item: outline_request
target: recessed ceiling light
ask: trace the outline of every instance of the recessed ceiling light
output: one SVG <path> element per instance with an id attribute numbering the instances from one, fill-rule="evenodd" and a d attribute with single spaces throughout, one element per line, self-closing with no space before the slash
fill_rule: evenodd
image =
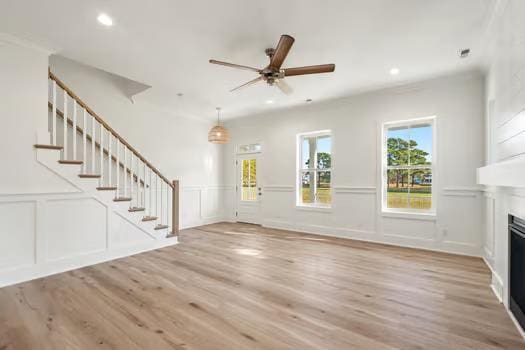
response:
<path id="1" fill-rule="evenodd" d="M 398 68 L 391 68 L 390 70 L 390 74 L 393 75 L 398 75 L 400 73 L 400 69 Z"/>
<path id="2" fill-rule="evenodd" d="M 101 13 L 97 18 L 98 21 L 102 24 L 106 26 L 111 26 L 113 25 L 113 21 L 111 17 L 104 13 Z"/>
<path id="3" fill-rule="evenodd" d="M 272 104 L 275 102 L 272 100 L 268 100 L 267 99 L 266 104 Z"/>

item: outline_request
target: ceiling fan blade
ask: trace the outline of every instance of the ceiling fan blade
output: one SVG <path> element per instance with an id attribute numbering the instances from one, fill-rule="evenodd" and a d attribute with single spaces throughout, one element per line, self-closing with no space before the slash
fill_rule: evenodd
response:
<path id="1" fill-rule="evenodd" d="M 288 35 L 282 35 L 271 59 L 269 66 L 275 69 L 280 69 L 292 46 L 295 40 L 294 38 Z"/>
<path id="2" fill-rule="evenodd" d="M 282 79 L 278 80 L 273 84 L 276 85 L 285 95 L 289 95 L 293 93 L 293 90 L 291 86 L 286 82 Z"/>
<path id="3" fill-rule="evenodd" d="M 236 91 L 242 88 L 253 84 L 263 80 L 263 77 L 261 76 L 248 82 L 229 91 L 232 92 Z"/>
<path id="4" fill-rule="evenodd" d="M 210 58 L 209 63 L 214 64 L 226 66 L 228 67 L 240 69 L 252 71 L 259 73 L 262 71 L 259 69 L 247 66 L 235 64 L 230 63 L 216 60 Z"/>
<path id="5" fill-rule="evenodd" d="M 333 72 L 335 69 L 335 64 L 325 64 L 323 65 L 306 66 L 302 67 L 288 68 L 284 69 L 284 74 L 286 77 L 291 76 L 311 74 L 326 73 Z"/>

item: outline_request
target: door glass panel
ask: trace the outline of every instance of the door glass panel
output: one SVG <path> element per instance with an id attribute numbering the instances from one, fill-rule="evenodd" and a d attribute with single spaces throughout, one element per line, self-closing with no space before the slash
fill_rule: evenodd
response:
<path id="1" fill-rule="evenodd" d="M 241 186 L 242 190 L 241 195 L 241 201 L 257 201 L 257 190 L 256 163 L 256 159 L 242 159 L 241 180 Z"/>

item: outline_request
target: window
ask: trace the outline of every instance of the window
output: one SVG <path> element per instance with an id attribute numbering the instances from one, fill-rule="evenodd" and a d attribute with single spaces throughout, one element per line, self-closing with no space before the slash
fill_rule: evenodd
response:
<path id="1" fill-rule="evenodd" d="M 385 124 L 383 132 L 383 211 L 430 213 L 434 212 L 435 204 L 432 188 L 435 163 L 433 159 L 434 139 L 434 117 L 401 122 Z"/>
<path id="2" fill-rule="evenodd" d="M 321 131 L 312 133 L 298 135 L 298 168 L 297 191 L 297 206 L 330 207 L 332 199 L 331 188 L 332 164 L 332 154 L 331 149 L 332 143 L 332 139 L 330 131 Z"/>
<path id="3" fill-rule="evenodd" d="M 257 144 L 250 144 L 242 145 L 238 146 L 238 154 L 256 153 L 260 153 L 262 150 L 261 144 Z"/>

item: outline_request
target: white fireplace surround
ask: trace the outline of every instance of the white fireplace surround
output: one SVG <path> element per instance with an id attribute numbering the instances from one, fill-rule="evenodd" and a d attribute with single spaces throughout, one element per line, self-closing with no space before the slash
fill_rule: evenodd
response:
<path id="1" fill-rule="evenodd" d="M 486 186 L 484 191 L 485 219 L 485 233 L 484 258 L 492 273 L 491 287 L 498 298 L 509 311 L 509 252 L 508 215 L 510 214 L 525 219 L 525 155 L 509 160 L 492 164 L 478 169 L 478 183 Z M 510 312 L 509 314 L 524 337 L 525 333 L 521 328 Z"/>

